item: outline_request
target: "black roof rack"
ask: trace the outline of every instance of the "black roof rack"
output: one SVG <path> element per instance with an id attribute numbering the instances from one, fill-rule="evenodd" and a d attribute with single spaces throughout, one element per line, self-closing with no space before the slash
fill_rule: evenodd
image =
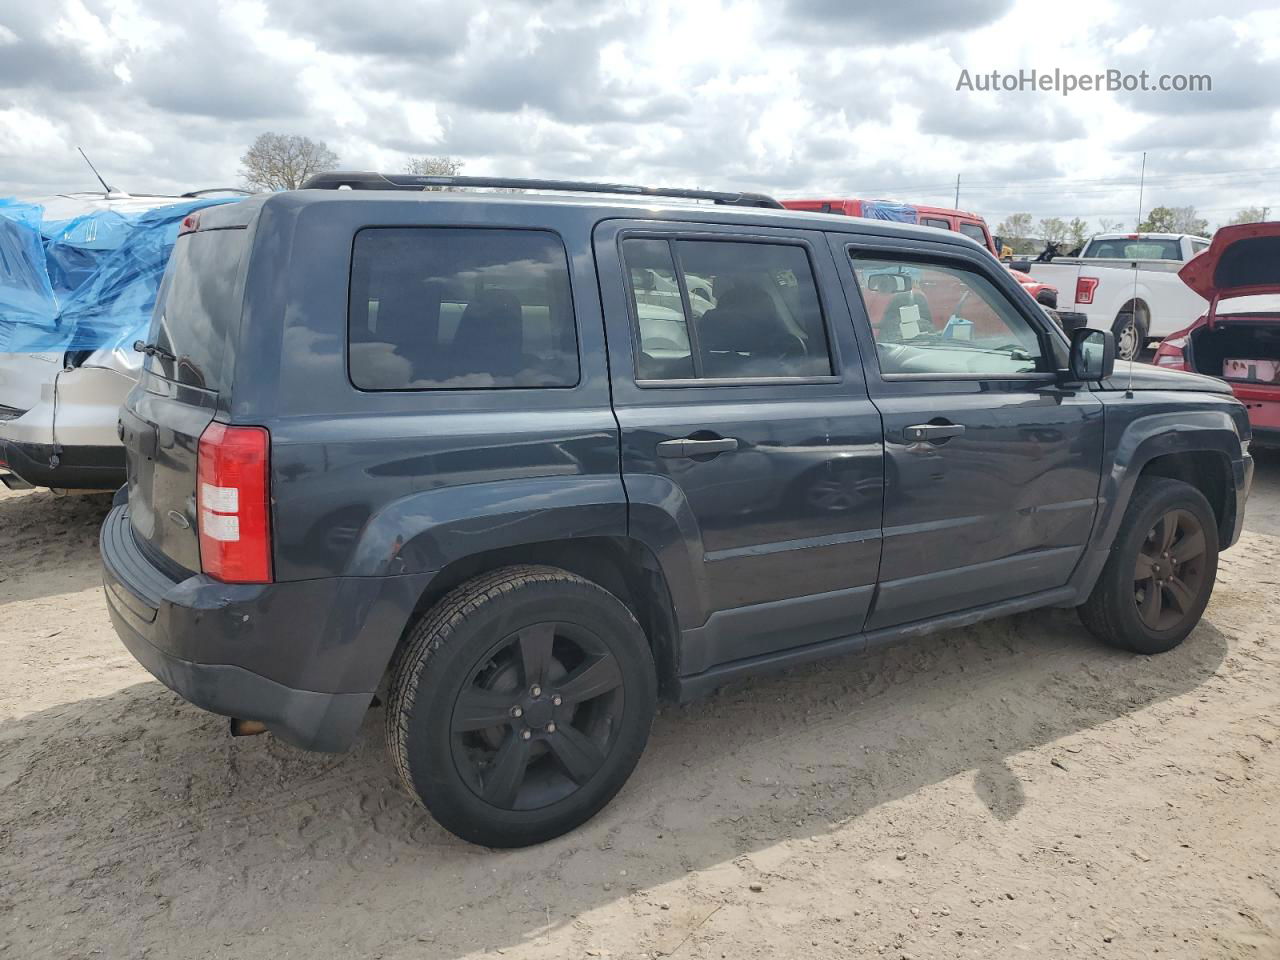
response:
<path id="1" fill-rule="evenodd" d="M 331 189 L 420 191 L 435 187 L 475 187 L 509 189 L 544 190 L 665 197 L 699 200 L 709 200 L 721 205 L 776 208 L 783 207 L 777 200 L 764 194 L 740 192 L 726 192 L 679 188 L 663 188 L 621 184 L 580 181 L 461 176 L 398 174 L 382 174 L 371 172 L 347 172 L 338 171 L 317 174 L 302 184 L 302 189 Z"/>
<path id="2" fill-rule="evenodd" d="M 252 196 L 254 192 L 242 188 L 234 187 L 215 187 L 190 191 L 182 194 L 181 198 L 198 198 L 204 195 L 212 193 L 237 193 L 246 196 Z"/>

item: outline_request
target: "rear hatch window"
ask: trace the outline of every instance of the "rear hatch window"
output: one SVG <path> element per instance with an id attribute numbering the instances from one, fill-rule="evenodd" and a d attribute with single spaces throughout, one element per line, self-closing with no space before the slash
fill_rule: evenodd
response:
<path id="1" fill-rule="evenodd" d="M 168 264 L 154 311 L 142 389 L 133 391 L 120 415 L 128 469 L 130 515 L 136 541 L 175 578 L 200 569 L 196 492 L 198 440 L 219 408 L 219 399 L 230 395 L 243 299 L 243 263 L 249 244 L 249 232 L 244 227 L 204 230 L 179 236 Z"/>
<path id="2" fill-rule="evenodd" d="M 248 231 L 242 227 L 201 231 L 182 235 L 176 243 L 160 290 L 149 341 L 158 349 L 146 360 L 146 368 L 164 378 L 221 393 L 229 388 L 239 324 L 241 300 L 240 266 L 248 241 Z"/>

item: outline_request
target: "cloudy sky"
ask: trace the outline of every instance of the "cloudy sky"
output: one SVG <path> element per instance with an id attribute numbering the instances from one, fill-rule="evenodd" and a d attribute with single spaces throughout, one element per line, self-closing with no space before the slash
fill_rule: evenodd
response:
<path id="1" fill-rule="evenodd" d="M 1009 213 L 1134 221 L 1141 151 L 1148 151 L 1146 204 L 1193 205 L 1214 225 L 1248 204 L 1280 209 L 1280 13 L 1276 3 L 1078 0 L 1066 4 L 1001 0 L 862 2 L 858 0 L 693 0 L 643 3 L 546 0 L 387 0 L 369 5 L 343 0 L 0 0 L 0 195 L 28 196 L 96 186 L 74 148 L 82 145 L 112 183 L 136 192 L 172 192 L 239 183 L 239 156 L 260 131 L 298 133 L 326 141 L 347 168 L 397 171 L 415 154 L 450 154 L 464 159 L 466 173 L 582 178 L 765 191 L 781 196 L 880 196 L 950 206 L 960 173 L 960 204 L 997 221 Z M 1107 70 L 1210 74 L 1212 93 L 986 92 L 955 90 L 961 73 L 1032 69 L 1090 74 Z"/>

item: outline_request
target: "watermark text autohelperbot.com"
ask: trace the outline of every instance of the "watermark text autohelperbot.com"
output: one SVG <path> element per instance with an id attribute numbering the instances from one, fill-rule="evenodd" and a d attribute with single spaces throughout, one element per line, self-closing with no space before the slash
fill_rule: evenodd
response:
<path id="1" fill-rule="evenodd" d="M 1075 73 L 1060 70 L 1045 71 L 1029 68 L 1011 72 L 991 71 L 975 72 L 962 68 L 956 86 L 956 91 L 991 92 L 1057 92 L 1064 96 L 1077 92 L 1174 92 L 1203 93 L 1212 92 L 1212 77 L 1207 74 L 1154 74 L 1145 70 L 1135 73 L 1112 69 L 1094 73 Z"/>

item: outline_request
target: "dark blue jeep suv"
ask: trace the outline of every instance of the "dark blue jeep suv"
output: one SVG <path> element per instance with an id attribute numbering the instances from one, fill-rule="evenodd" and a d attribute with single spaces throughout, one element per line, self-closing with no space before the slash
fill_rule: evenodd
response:
<path id="1" fill-rule="evenodd" d="M 1213 587 L 1218 553 L 1237 539 L 1252 473 L 1246 412 L 1220 380 L 1144 367 L 1115 371 L 1111 333 L 1078 329 L 1069 339 L 986 251 L 962 235 L 880 221 L 785 211 L 765 196 L 570 183 L 328 173 L 302 189 L 201 211 L 184 222 L 156 307 L 143 374 L 120 416 L 129 476 L 101 533 L 110 617 L 128 649 L 163 683 L 244 733 L 265 730 L 306 749 L 345 750 L 373 702 L 384 699 L 389 753 L 406 785 L 448 829 L 473 842 L 510 847 L 552 838 L 592 817 L 620 789 L 643 751 L 658 695 L 687 699 L 735 678 L 1031 608 L 1073 606 L 1101 640 L 1147 654 L 1175 647 L 1198 622 Z M 525 194 L 430 190 L 428 186 L 525 188 Z"/>

